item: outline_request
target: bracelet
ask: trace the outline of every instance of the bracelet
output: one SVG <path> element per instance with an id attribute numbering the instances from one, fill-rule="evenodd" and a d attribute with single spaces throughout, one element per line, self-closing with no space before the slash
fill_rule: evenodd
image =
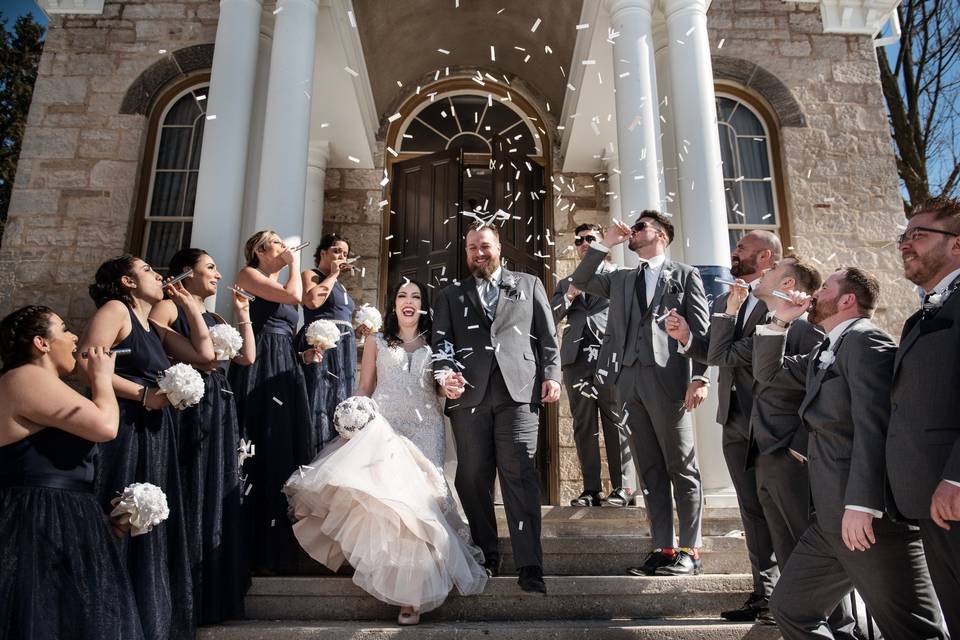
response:
<path id="1" fill-rule="evenodd" d="M 250 325 L 254 324 L 251 322 L 253 321 L 242 321 L 237 323 L 237 326 Z"/>
<path id="2" fill-rule="evenodd" d="M 707 377 L 697 375 L 699 376 L 694 376 L 691 378 L 691 382 L 697 381 L 702 383 L 706 386 L 710 387 L 710 381 Z"/>
<path id="3" fill-rule="evenodd" d="M 785 321 L 775 316 L 773 316 L 769 322 L 774 325 L 782 328 L 787 329 L 791 326 L 791 322 Z"/>

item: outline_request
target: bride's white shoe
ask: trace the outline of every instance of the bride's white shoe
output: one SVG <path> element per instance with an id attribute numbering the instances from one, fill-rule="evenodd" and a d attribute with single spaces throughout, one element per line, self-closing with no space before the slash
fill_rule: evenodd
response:
<path id="1" fill-rule="evenodd" d="M 411 626 L 419 624 L 420 618 L 420 613 L 411 607 L 402 607 L 398 617 L 398 624 L 401 626 Z"/>

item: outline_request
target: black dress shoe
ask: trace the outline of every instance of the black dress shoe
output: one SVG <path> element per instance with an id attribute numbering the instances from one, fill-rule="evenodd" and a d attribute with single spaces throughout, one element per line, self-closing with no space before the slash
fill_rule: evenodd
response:
<path id="1" fill-rule="evenodd" d="M 670 563 L 674 557 L 663 549 L 658 548 L 649 553 L 641 567 L 628 568 L 628 574 L 636 576 L 649 576 L 654 575 L 655 571 L 660 567 Z"/>
<path id="2" fill-rule="evenodd" d="M 770 623 L 760 617 L 769 619 L 772 623 L 773 619 L 770 613 L 768 599 L 762 595 L 752 594 L 740 608 L 721 612 L 721 617 L 726 620 L 733 622 L 754 622 L 754 621 Z"/>
<path id="3" fill-rule="evenodd" d="M 603 501 L 602 506 L 618 508 L 627 506 L 634 503 L 634 498 L 626 493 L 626 491 L 622 488 L 615 488 Z"/>
<path id="4" fill-rule="evenodd" d="M 519 575 L 518 584 L 523 591 L 534 593 L 546 594 L 547 592 L 542 570 L 539 566 L 532 565 L 519 568 Z"/>
<path id="5" fill-rule="evenodd" d="M 501 561 L 499 557 L 494 557 L 486 560 L 482 565 L 489 578 L 499 577 L 501 566 Z"/>
<path id="6" fill-rule="evenodd" d="M 599 492 L 594 492 L 584 491 L 581 495 L 571 501 L 569 506 L 592 507 L 601 506 L 601 500 Z"/>
<path id="7" fill-rule="evenodd" d="M 659 567 L 655 570 L 654 575 L 659 576 L 672 576 L 697 575 L 702 573 L 702 565 L 695 549 L 679 548 L 674 556 L 669 563 Z"/>

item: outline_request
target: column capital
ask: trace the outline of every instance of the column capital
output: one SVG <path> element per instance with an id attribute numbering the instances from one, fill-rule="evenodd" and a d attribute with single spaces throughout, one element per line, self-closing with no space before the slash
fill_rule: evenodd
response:
<path id="1" fill-rule="evenodd" d="M 308 153 L 308 167 L 324 170 L 327 168 L 330 153 L 329 148 L 329 141 L 325 140 L 311 140 L 309 144 Z"/>
<path id="2" fill-rule="evenodd" d="M 662 0 L 662 7 L 665 17 L 669 20 L 675 16 L 683 14 L 700 14 L 706 16 L 707 10 L 710 4 L 709 0 Z"/>
<path id="3" fill-rule="evenodd" d="M 626 14 L 636 12 L 642 12 L 648 15 L 651 13 L 655 4 L 655 0 L 606 0 L 606 6 L 609 13 L 614 20 Z"/>

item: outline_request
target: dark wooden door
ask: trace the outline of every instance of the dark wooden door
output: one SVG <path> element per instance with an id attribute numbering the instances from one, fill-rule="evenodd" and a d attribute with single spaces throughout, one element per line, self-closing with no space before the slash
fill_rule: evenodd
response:
<path id="1" fill-rule="evenodd" d="M 431 286 L 431 295 L 445 286 L 459 273 L 463 259 L 459 210 L 461 165 L 459 152 L 444 152 L 396 163 L 393 167 L 393 185 L 392 190 L 388 270 L 388 290 L 402 278 L 415 279 Z"/>
<path id="2" fill-rule="evenodd" d="M 505 220 L 497 220 L 502 248 L 502 254 L 508 269 L 534 275 L 546 281 L 543 257 L 547 239 L 543 221 L 543 197 L 550 195 L 543 192 L 543 167 L 521 155 L 511 152 L 506 140 L 495 135 L 493 142 L 494 153 L 492 158 L 494 205 L 490 211 L 502 211 L 510 217 Z"/>

